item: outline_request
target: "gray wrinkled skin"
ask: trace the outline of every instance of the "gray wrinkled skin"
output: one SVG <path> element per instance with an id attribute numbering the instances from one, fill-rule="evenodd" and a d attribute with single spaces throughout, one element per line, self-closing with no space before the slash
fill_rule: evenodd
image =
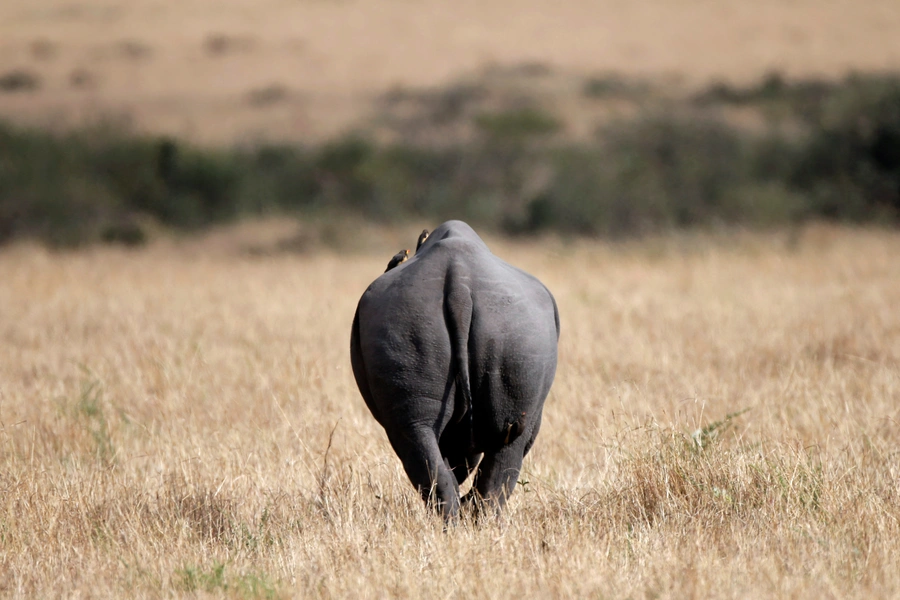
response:
<path id="1" fill-rule="evenodd" d="M 480 497 L 499 510 L 513 491 L 524 458 L 538 434 L 543 406 L 556 372 L 559 319 L 554 297 L 536 278 L 494 256 L 473 229 L 461 221 L 448 221 L 432 232 L 413 257 L 377 278 L 361 297 L 352 326 L 351 359 L 355 380 L 371 413 L 384 428 L 413 485 L 448 518 L 456 517 L 460 507 L 459 484 L 478 466 L 472 490 L 462 502 Z"/>

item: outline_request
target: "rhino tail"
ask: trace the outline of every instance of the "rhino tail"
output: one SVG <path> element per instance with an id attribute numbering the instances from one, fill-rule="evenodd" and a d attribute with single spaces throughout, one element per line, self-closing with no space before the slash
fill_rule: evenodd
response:
<path id="1" fill-rule="evenodd" d="M 457 391 L 452 420 L 453 423 L 459 423 L 472 408 L 472 397 L 469 367 L 469 340 L 473 311 L 473 303 L 471 293 L 468 286 L 462 285 L 455 281 L 451 271 L 445 283 L 445 317 L 450 337 L 453 361 L 456 367 L 456 375 L 455 380 Z"/>

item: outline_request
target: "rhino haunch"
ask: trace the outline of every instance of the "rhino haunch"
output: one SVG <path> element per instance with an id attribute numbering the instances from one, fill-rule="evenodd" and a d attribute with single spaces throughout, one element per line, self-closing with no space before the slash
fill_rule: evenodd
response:
<path id="1" fill-rule="evenodd" d="M 414 256 L 374 280 L 360 299 L 351 329 L 351 362 L 358 388 L 373 416 L 383 426 L 410 479 L 427 501 L 432 498 L 447 519 L 457 515 L 460 506 L 459 485 L 478 464 L 472 489 L 465 502 L 480 497 L 500 509 L 513 491 L 524 457 L 531 448 L 540 427 L 542 408 L 556 373 L 559 318 L 553 295 L 536 278 L 494 256 L 476 233 L 462 221 L 449 221 L 436 228 L 421 244 Z"/>

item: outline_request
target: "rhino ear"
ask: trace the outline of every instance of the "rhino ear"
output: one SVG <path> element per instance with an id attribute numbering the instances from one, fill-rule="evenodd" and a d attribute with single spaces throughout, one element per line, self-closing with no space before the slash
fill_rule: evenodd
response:
<path id="1" fill-rule="evenodd" d="M 424 242 L 428 239 L 429 235 L 429 231 L 425 228 L 420 235 L 419 235 L 416 248 L 417 252 Z"/>

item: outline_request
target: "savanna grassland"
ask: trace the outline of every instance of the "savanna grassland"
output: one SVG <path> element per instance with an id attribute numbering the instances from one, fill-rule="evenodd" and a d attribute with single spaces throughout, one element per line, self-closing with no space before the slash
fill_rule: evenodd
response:
<path id="1" fill-rule="evenodd" d="M 229 233 L 192 240 L 160 239 L 141 251 L 102 247 L 57 254 L 25 243 L 0 252 L 0 594 L 12 597 L 440 597 L 463 598 L 572 597 L 704 597 L 864 598 L 900 596 L 900 423 L 900 239 L 896 232 L 817 226 L 771 234 L 675 235 L 625 243 L 543 241 L 529 244 L 489 239 L 495 253 L 538 275 L 557 297 L 562 321 L 558 378 L 545 407 L 544 425 L 503 519 L 476 524 L 467 518 L 447 531 L 424 507 L 354 386 L 348 353 L 350 323 L 358 297 L 396 249 L 413 241 L 418 227 L 369 235 L 366 251 L 269 252 Z M 278 236 L 266 225 L 256 239 L 271 240 Z"/>
<path id="2" fill-rule="evenodd" d="M 900 13 L 894 0 L 794 0 L 722 1 L 686 0 L 563 0 L 461 0 L 450 4 L 436 0 L 59 0 L 4 0 L 0 5 L 0 116 L 13 122 L 57 126 L 113 117 L 126 118 L 139 130 L 216 144 L 262 139 L 301 141 L 328 139 L 369 119 L 383 96 L 408 90 L 441 88 L 489 68 L 528 65 L 560 74 L 529 87 L 527 96 L 540 92 L 573 132 L 592 129 L 597 101 L 580 97 L 580 76 L 602 73 L 663 80 L 672 85 L 698 86 L 715 80 L 749 85 L 773 70 L 790 77 L 842 78 L 848 71 L 887 71 L 900 69 Z"/>
<path id="3" fill-rule="evenodd" d="M 896 230 L 824 226 L 812 220 L 823 215 L 864 221 L 868 210 L 894 210 L 879 222 L 896 222 L 896 164 L 876 153 L 897 129 L 891 94 L 880 117 L 858 100 L 850 72 L 890 74 L 900 68 L 900 12 L 895 1 L 598 1 L 204 0 L 6 0 L 0 4 L 0 68 L 1 168 L 0 247 L 0 597 L 416 597 L 847 598 L 900 597 L 900 237 Z M 496 231 L 535 232 L 545 238 L 487 239 L 495 253 L 540 277 L 557 297 L 562 321 L 559 368 L 540 434 L 502 519 L 445 527 L 424 506 L 356 389 L 349 364 L 349 329 L 357 299 L 398 249 L 412 245 L 426 215 L 462 214 Z M 178 235 L 249 215 L 279 214 L 275 206 L 303 222 L 245 223 L 187 238 Z M 147 244 L 140 249 L 85 245 L 63 253 L 32 243 L 58 227 L 65 233 L 56 248 L 101 240 Z M 660 233 L 691 224 L 712 229 L 723 223 L 773 227 L 768 233 Z M 559 240 L 547 231 L 645 236 L 637 241 Z M 785 129 L 785 145 L 747 152 L 768 127 Z M 822 131 L 830 152 L 794 152 L 794 145 Z M 596 143 L 604 125 L 624 120 L 600 148 L 556 145 Z M 108 121 L 116 134 L 106 146 L 88 126 Z M 350 129 L 364 132 L 386 148 L 341 137 Z M 61 141 L 11 126 L 77 134 Z M 808 162 L 832 178 L 801 180 Z M 850 91 L 830 99 L 822 81 Z M 859 161 L 841 162 L 845 147 L 858 149 Z M 416 224 L 376 230 L 369 222 Z M 82 217 L 89 232 L 67 231 Z"/>

